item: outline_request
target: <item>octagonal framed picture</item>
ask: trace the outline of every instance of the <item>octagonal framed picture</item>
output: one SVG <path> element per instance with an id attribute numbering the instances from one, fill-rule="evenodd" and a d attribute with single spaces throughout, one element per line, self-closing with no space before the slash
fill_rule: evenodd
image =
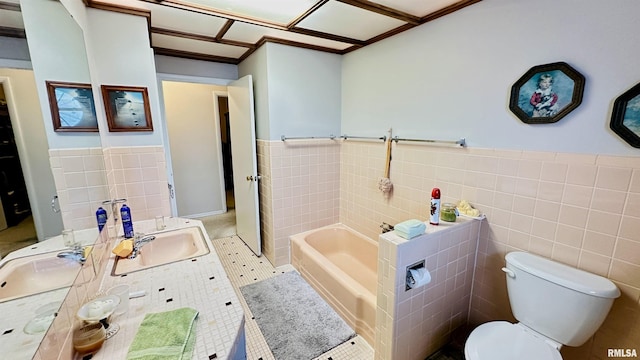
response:
<path id="1" fill-rule="evenodd" d="M 614 103 L 610 125 L 610 128 L 619 136 L 632 146 L 636 148 L 640 148 L 640 83 L 639 83 L 618 97 Z"/>
<path id="2" fill-rule="evenodd" d="M 532 67 L 512 86 L 509 105 L 510 110 L 522 121 L 529 124 L 550 123 L 555 123 L 579 106 L 582 101 L 585 77 L 565 62 L 557 62 Z"/>

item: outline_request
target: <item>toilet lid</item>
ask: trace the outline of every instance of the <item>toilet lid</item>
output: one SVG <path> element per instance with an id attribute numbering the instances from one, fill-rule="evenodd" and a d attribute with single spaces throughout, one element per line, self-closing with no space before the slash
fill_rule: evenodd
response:
<path id="1" fill-rule="evenodd" d="M 511 360 L 515 359 L 522 360 L 562 360 L 559 350 L 554 347 L 540 338 L 533 335 L 522 326 L 502 321 L 496 321 L 483 324 L 473 330 L 465 345 L 465 356 L 467 360 Z"/>

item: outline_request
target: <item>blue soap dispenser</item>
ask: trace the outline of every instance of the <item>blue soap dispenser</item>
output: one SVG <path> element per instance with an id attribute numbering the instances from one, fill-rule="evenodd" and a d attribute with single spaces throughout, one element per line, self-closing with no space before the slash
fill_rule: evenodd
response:
<path id="1" fill-rule="evenodd" d="M 128 238 L 132 238 L 134 237 L 134 233 L 131 214 L 130 208 L 125 204 L 123 204 L 120 210 L 124 233 L 124 237 L 128 239 Z"/>

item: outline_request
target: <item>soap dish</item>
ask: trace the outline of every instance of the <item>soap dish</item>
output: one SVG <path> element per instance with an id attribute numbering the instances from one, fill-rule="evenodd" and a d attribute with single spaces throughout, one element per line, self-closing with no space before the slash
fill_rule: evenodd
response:
<path id="1" fill-rule="evenodd" d="M 77 315 L 78 318 L 87 322 L 97 322 L 101 320 L 109 317 L 114 311 L 118 305 L 120 301 L 119 297 L 115 295 L 111 295 L 109 296 L 101 297 L 89 302 L 85 304 L 78 310 Z"/>

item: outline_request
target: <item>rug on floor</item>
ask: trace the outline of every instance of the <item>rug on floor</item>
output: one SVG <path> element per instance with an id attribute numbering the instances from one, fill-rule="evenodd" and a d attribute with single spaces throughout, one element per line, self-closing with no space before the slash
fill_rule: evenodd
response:
<path id="1" fill-rule="evenodd" d="M 355 332 L 344 321 L 297 272 L 291 271 L 262 281 L 241 287 L 240 290 L 276 360 L 299 360 L 312 359 L 328 351 L 355 336 Z"/>

